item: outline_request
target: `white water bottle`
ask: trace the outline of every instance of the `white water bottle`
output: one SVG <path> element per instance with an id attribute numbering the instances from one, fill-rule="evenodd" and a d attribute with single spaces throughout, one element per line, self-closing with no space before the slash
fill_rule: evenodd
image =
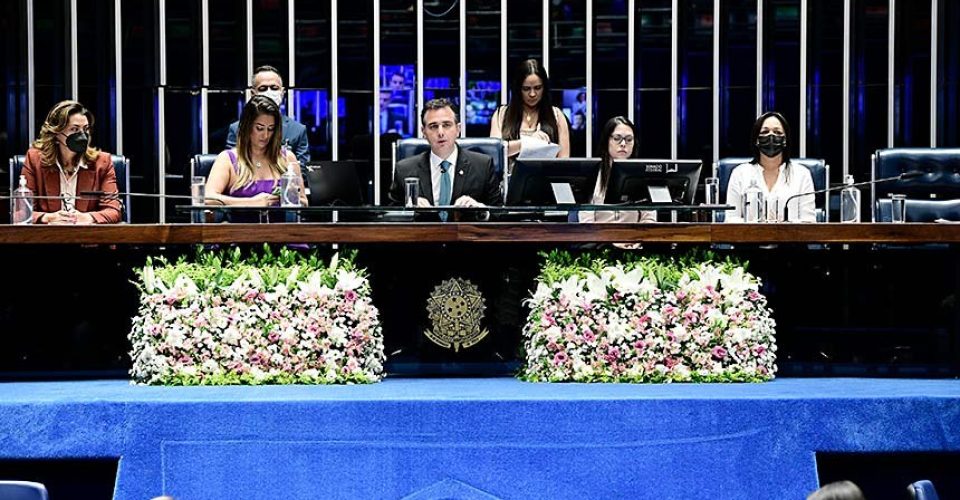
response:
<path id="1" fill-rule="evenodd" d="M 286 172 L 281 176 L 280 183 L 280 201 L 282 207 L 297 207 L 301 206 L 301 202 L 300 195 L 302 182 L 299 175 L 292 169 L 292 165 L 288 163 Z"/>
<path id="2" fill-rule="evenodd" d="M 860 222 L 860 190 L 853 186 L 854 180 L 853 175 L 847 175 L 844 182 L 845 186 L 841 191 L 840 196 L 840 221 L 843 223 L 856 223 Z"/>
<path id="3" fill-rule="evenodd" d="M 742 194 L 742 217 L 744 222 L 751 223 L 761 222 L 765 219 L 766 207 L 763 192 L 754 178 L 750 185 Z"/>
<path id="4" fill-rule="evenodd" d="M 11 224 L 31 224 L 33 221 L 33 192 L 27 187 L 25 175 L 21 175 L 19 181 L 19 186 L 14 192 L 10 200 L 11 206 L 10 205 Z"/>

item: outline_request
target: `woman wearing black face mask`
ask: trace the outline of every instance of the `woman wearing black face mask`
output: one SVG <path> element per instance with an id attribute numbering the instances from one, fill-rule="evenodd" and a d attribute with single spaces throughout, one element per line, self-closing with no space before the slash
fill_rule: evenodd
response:
<path id="1" fill-rule="evenodd" d="M 814 191 L 814 187 L 811 173 L 805 166 L 791 162 L 790 129 L 786 119 L 778 112 L 767 112 L 760 116 L 754 124 L 751 136 L 754 158 L 749 162 L 737 166 L 731 174 L 726 193 L 725 204 L 737 207 L 734 211 L 727 214 L 726 222 L 743 222 L 743 193 L 754 184 L 761 190 L 767 203 L 766 219 L 784 220 L 785 208 L 783 204 L 787 199 L 796 194 Z M 815 199 L 813 195 L 794 198 L 787 209 L 790 221 L 816 222 Z"/>
<path id="2" fill-rule="evenodd" d="M 87 191 L 118 192 L 111 155 L 90 147 L 90 131 L 94 123 L 94 116 L 79 102 L 67 100 L 59 103 L 50 110 L 42 127 L 39 136 L 27 153 L 22 173 L 26 180 L 27 186 L 37 197 L 49 197 L 35 200 L 34 223 L 64 224 L 118 223 L 121 219 L 121 208 L 118 200 L 83 197 L 76 194 Z"/>

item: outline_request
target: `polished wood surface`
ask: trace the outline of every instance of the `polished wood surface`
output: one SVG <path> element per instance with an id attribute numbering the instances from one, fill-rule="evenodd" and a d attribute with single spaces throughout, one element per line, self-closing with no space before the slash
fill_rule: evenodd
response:
<path id="1" fill-rule="evenodd" d="M 394 223 L 384 224 L 364 223 L 312 224 L 200 224 L 60 226 L 0 226 L 0 244 L 146 244 L 150 245 L 208 243 L 281 243 L 298 242 L 339 243 L 443 243 L 464 242 L 519 243 L 578 243 L 631 242 L 665 243 L 889 243 L 893 244 L 960 243 L 960 224 L 631 224 L 499 223 Z"/>

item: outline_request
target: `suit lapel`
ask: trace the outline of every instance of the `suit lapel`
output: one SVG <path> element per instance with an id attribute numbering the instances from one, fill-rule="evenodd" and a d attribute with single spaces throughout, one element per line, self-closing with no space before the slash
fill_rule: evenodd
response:
<path id="1" fill-rule="evenodd" d="M 44 179 L 44 184 L 46 188 L 46 196 L 59 197 L 61 193 L 60 188 L 60 182 L 59 169 L 55 166 L 51 167 L 43 167 L 41 168 Z M 57 199 L 48 199 L 46 200 L 49 213 L 50 212 L 55 212 L 62 209 L 61 201 Z"/>
<path id="2" fill-rule="evenodd" d="M 426 198 L 431 204 L 435 204 L 433 195 L 432 176 L 430 165 L 430 151 L 429 149 L 424 153 L 422 154 L 420 162 L 418 164 L 418 176 L 420 180 L 420 187 L 421 191 L 420 196 Z"/>
<path id="3" fill-rule="evenodd" d="M 470 164 L 463 149 L 458 146 L 457 162 L 454 171 L 450 173 L 453 175 L 453 181 L 451 203 L 464 194 L 467 177 L 470 172 Z"/>

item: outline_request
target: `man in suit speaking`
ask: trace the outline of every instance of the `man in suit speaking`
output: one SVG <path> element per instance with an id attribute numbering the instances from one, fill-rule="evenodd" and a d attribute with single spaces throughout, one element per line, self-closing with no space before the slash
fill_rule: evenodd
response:
<path id="1" fill-rule="evenodd" d="M 452 102 L 447 99 L 432 99 L 424 104 L 421 114 L 422 131 L 430 146 L 430 150 L 398 162 L 389 196 L 393 204 L 404 204 L 405 178 L 419 178 L 419 193 L 418 206 L 424 207 L 450 205 L 465 207 L 477 207 L 502 204 L 500 180 L 495 171 L 491 157 L 460 148 L 456 142 L 461 126 Z"/>

